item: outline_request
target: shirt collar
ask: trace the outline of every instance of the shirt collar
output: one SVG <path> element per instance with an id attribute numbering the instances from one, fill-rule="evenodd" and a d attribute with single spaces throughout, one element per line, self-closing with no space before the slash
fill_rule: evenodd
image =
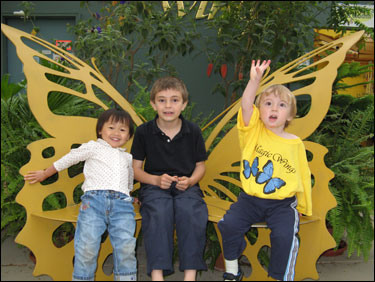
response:
<path id="1" fill-rule="evenodd" d="M 179 116 L 180 120 L 181 118 L 182 124 L 181 129 L 179 133 L 177 135 L 186 133 L 190 133 L 190 130 L 187 124 L 187 122 L 182 115 L 181 113 Z M 157 113 L 155 117 L 151 122 L 152 126 L 152 130 L 153 134 L 157 134 L 162 133 L 162 132 L 158 126 L 156 121 L 158 117 Z"/>
<path id="2" fill-rule="evenodd" d="M 114 148 L 104 140 L 100 138 L 99 139 L 98 137 L 97 142 L 100 144 L 106 147 L 113 148 L 111 149 L 116 149 L 122 152 L 125 152 L 126 150 L 126 148 Z"/>

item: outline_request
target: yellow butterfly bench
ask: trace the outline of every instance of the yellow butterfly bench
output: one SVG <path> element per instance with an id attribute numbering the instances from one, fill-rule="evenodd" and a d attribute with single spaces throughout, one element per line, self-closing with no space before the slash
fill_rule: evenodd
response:
<path id="1" fill-rule="evenodd" d="M 316 268 L 316 263 L 320 255 L 326 250 L 335 246 L 335 242 L 328 232 L 325 225 L 325 217 L 328 210 L 335 206 L 335 200 L 328 189 L 328 182 L 334 175 L 324 164 L 324 155 L 329 151 L 324 147 L 315 143 L 304 141 L 307 150 L 314 153 L 313 159 L 309 163 L 310 168 L 313 175 L 321 174 L 316 177 L 312 191 L 313 207 L 313 216 L 302 216 L 300 223 L 300 247 L 296 267 L 295 280 L 302 280 L 307 278 L 318 279 L 319 277 Z M 47 211 L 33 211 L 28 217 L 27 232 L 20 233 L 16 240 L 27 246 L 31 246 L 38 261 L 34 271 L 34 275 L 49 274 L 54 280 L 70 280 L 72 275 L 74 250 L 73 241 L 59 249 L 52 243 L 52 233 L 65 222 L 76 223 L 80 204 L 76 204 L 59 210 Z M 211 153 L 212 158 L 207 159 L 206 175 L 201 182 L 201 187 L 205 194 L 204 199 L 207 205 L 209 213 L 209 221 L 213 223 L 221 245 L 221 236 L 216 225 L 230 207 L 231 201 L 220 199 L 212 188 L 218 189 L 233 201 L 237 198 L 226 188 L 217 183 L 217 179 L 226 179 L 233 184 L 241 185 L 235 179 L 216 174 L 216 180 L 208 176 L 218 169 L 222 171 L 235 171 L 239 169 L 224 162 L 220 167 L 214 163 L 220 163 L 215 157 L 218 151 L 221 159 L 231 158 L 229 154 L 237 154 L 240 146 L 233 146 L 232 150 L 217 150 L 227 142 L 239 142 L 235 140 L 225 139 Z M 263 246 L 270 246 L 269 236 L 271 232 L 263 222 L 253 225 L 259 231 L 256 243 L 252 245 L 247 241 L 247 246 L 243 254 L 250 262 L 252 271 L 250 277 L 244 277 L 244 280 L 252 280 L 259 281 L 272 279 L 267 276 L 267 272 L 258 260 L 258 253 Z M 106 259 L 112 252 L 112 247 L 108 238 L 101 246 L 98 262 L 98 269 L 96 275 L 97 280 L 107 280 L 113 278 L 103 272 L 103 266 Z M 137 223 L 136 236 L 138 236 L 141 225 L 141 218 L 138 204 L 134 204 Z M 228 133 L 228 137 L 236 134 L 236 127 Z M 28 194 L 32 198 L 36 194 Z M 39 243 L 35 244 L 36 239 Z M 77 179 L 77 183 L 81 182 Z"/>
<path id="2" fill-rule="evenodd" d="M 39 123 L 51 137 L 33 142 L 27 147 L 31 154 L 31 160 L 19 170 L 22 175 L 29 171 L 47 167 L 70 150 L 72 144 L 81 144 L 95 138 L 96 119 L 87 117 L 65 116 L 53 114 L 48 106 L 48 96 L 51 91 L 62 92 L 80 97 L 105 109 L 109 108 L 94 93 L 94 86 L 100 89 L 122 108 L 128 111 L 137 125 L 144 123 L 132 107 L 110 84 L 93 63 L 94 69 L 75 56 L 39 38 L 1 23 L 1 30 L 16 46 L 18 56 L 24 65 L 24 70 L 27 80 L 27 95 L 30 108 Z M 54 183 L 46 185 L 25 183 L 15 200 L 26 208 L 27 222 L 16 238 L 16 242 L 29 248 L 37 258 L 33 276 L 46 274 L 58 281 L 71 280 L 73 269 L 74 245 L 72 241 L 59 248 L 52 243 L 52 235 L 61 225 L 67 222 L 76 223 L 79 207 L 73 200 L 73 192 L 76 186 L 83 182 L 83 174 L 71 178 L 66 170 L 59 173 L 59 179 Z M 362 36 L 364 32 L 357 32 L 326 44 L 293 61 L 270 74 L 266 73 L 260 85 L 259 92 L 272 84 L 296 83 L 304 80 L 314 81 L 293 91 L 296 96 L 309 94 L 311 98 L 310 112 L 304 117 L 296 118 L 287 130 L 304 140 L 314 132 L 325 116 L 329 108 L 332 92 L 332 84 L 336 77 L 338 68 L 344 60 L 346 53 Z M 309 166 L 314 178 L 312 192 L 313 216 L 301 218 L 299 235 L 300 245 L 295 272 L 295 280 L 302 280 L 307 278 L 318 279 L 316 263 L 320 255 L 326 250 L 335 246 L 335 242 L 326 229 L 325 221 L 327 212 L 336 206 L 336 202 L 327 185 L 334 175 L 324 164 L 324 155 L 329 151 L 324 147 L 315 143 L 304 141 L 305 147 L 312 155 Z M 229 130 L 216 146 L 214 140 L 236 114 L 240 106 L 239 100 L 229 108 L 210 134 L 205 143 L 210 153 L 206 162 L 206 175 L 200 182 L 209 211 L 209 221 L 213 223 L 220 242 L 221 237 L 216 224 L 223 216 L 236 197 L 222 182 L 226 182 L 241 187 L 239 180 L 224 173 L 240 173 L 238 164 L 241 158 L 236 126 Z M 256 242 L 252 245 L 248 242 L 244 253 L 251 265 L 251 274 L 242 280 L 271 280 L 258 260 L 258 253 L 263 246 L 270 246 L 269 236 L 271 231 L 264 224 L 260 223 L 253 226 L 259 230 Z M 63 192 L 67 200 L 67 208 L 51 211 L 42 211 L 43 200 L 50 194 Z M 103 272 L 103 264 L 112 251 L 108 237 L 102 244 L 98 259 L 97 280 L 113 280 L 113 274 L 109 276 Z M 88 93 L 81 93 L 46 79 L 46 73 L 83 82 Z M 34 48 L 35 44 L 47 49 L 69 62 L 70 66 L 55 62 Z M 54 70 L 41 65 L 38 58 L 48 61 L 62 68 L 65 72 Z M 42 156 L 43 150 L 53 146 L 56 155 L 48 159 Z M 138 237 L 141 225 L 139 206 L 135 205 L 137 225 L 136 233 Z M 129 151 L 131 144 L 131 140 L 126 146 Z M 224 195 L 226 200 L 219 198 Z"/>

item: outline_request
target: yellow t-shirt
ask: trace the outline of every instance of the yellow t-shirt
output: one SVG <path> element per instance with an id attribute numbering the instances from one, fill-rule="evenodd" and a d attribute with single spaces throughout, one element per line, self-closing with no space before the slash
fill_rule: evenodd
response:
<path id="1" fill-rule="evenodd" d="M 312 215 L 311 184 L 311 173 L 308 164 L 304 144 L 300 138 L 294 139 L 286 139 L 277 135 L 265 127 L 259 116 L 259 110 L 253 105 L 253 113 L 248 126 L 244 125 L 242 114 L 242 109 L 240 108 L 237 119 L 237 126 L 239 134 L 240 147 L 242 152 L 241 163 L 241 171 L 240 175 L 243 189 L 247 194 L 261 198 L 268 199 L 275 199 L 280 200 L 291 197 L 296 196 L 298 201 L 297 210 L 306 215 Z"/>

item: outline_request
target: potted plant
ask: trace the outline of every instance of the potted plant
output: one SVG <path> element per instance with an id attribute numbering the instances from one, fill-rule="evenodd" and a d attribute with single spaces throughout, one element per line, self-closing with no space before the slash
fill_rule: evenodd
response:
<path id="1" fill-rule="evenodd" d="M 329 151 L 325 159 L 326 165 L 335 173 L 335 177 L 330 182 L 329 187 L 337 202 L 337 207 L 328 212 L 327 221 L 332 228 L 332 235 L 337 243 L 336 250 L 339 246 L 342 239 L 346 239 L 349 257 L 356 251 L 358 256 L 363 254 L 365 260 L 368 259 L 374 237 L 374 230 L 372 222 L 374 207 L 374 149 L 373 145 L 374 131 L 374 95 L 368 95 L 361 98 L 356 98 L 349 95 L 333 95 L 329 111 L 322 123 L 309 139 L 327 147 Z"/>

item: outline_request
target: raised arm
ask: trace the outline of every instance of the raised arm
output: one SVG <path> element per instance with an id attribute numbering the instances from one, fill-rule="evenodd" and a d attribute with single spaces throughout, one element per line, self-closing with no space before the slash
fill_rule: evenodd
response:
<path id="1" fill-rule="evenodd" d="M 255 99 L 256 92 L 258 88 L 264 72 L 269 66 L 271 62 L 270 60 L 266 61 L 264 60 L 261 65 L 259 59 L 255 64 L 255 60 L 253 60 L 250 72 L 250 79 L 243 93 L 241 105 L 242 109 L 243 121 L 246 127 L 248 125 L 252 115 L 253 109 L 252 107 Z"/>

